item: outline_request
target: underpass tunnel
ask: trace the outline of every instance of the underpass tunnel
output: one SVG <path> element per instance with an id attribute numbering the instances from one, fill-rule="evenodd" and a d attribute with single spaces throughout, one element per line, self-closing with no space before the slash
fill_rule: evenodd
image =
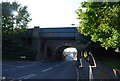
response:
<path id="1" fill-rule="evenodd" d="M 55 52 L 55 58 L 56 60 L 66 60 L 67 57 L 72 56 L 72 58 L 75 58 L 73 56 L 76 56 L 76 59 L 77 59 L 77 49 L 71 46 L 62 46 L 56 49 L 56 52 Z M 67 52 L 66 49 L 70 50 Z M 74 49 L 74 50 L 71 49 Z M 69 59 L 69 60 L 71 60 Z M 75 51 L 74 51 L 75 50 Z M 76 55 L 75 54 L 76 54 Z M 68 59 L 67 60 L 68 60 Z"/>

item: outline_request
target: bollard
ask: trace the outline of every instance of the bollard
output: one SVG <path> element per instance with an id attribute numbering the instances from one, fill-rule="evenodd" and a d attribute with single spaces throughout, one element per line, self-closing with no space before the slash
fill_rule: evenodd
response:
<path id="1" fill-rule="evenodd" d="M 113 71 L 117 79 L 120 79 L 120 70 L 114 69 L 113 70 Z"/>

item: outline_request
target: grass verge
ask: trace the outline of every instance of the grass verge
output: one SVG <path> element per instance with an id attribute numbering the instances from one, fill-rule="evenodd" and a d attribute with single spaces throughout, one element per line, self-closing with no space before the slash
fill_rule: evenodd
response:
<path id="1" fill-rule="evenodd" d="M 104 62 L 105 65 L 114 69 L 116 69 L 120 70 L 120 62 L 118 61 L 110 61 L 108 62 Z"/>

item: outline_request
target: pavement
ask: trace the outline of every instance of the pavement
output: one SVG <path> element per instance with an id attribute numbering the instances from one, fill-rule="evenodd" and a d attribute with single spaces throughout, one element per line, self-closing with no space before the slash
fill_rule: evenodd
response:
<path id="1" fill-rule="evenodd" d="M 88 63 L 90 62 L 87 62 L 83 57 L 80 62 L 80 65 L 78 69 L 79 73 L 79 78 L 80 80 L 87 79 L 91 79 L 92 81 L 96 80 L 100 80 L 104 81 L 105 79 L 105 81 L 114 80 L 118 80 L 113 71 L 112 68 L 109 68 L 100 63 L 96 61 L 95 60 L 94 58 L 95 64 L 94 65 L 96 66 L 92 66 Z"/>
<path id="2" fill-rule="evenodd" d="M 108 67 L 101 63 L 102 62 L 97 61 L 97 66 L 94 71 L 94 73 L 97 73 L 99 72 L 96 72 L 96 70 L 100 72 L 99 73 L 102 73 L 100 74 L 105 76 L 100 78 L 105 79 L 113 79 L 114 80 L 118 78 L 116 77 L 112 68 Z M 98 74 L 93 74 L 96 75 Z"/>

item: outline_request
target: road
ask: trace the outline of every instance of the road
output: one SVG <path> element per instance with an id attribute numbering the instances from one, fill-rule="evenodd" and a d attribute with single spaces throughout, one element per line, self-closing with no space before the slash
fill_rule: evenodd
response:
<path id="1" fill-rule="evenodd" d="M 53 62 L 43 63 L 39 62 L 35 62 L 19 61 L 3 61 L 2 68 L 2 75 L 4 79 L 18 79 L 22 80 L 27 79 L 72 79 L 76 80 L 77 78 L 77 72 L 74 62 L 70 61 L 65 61 Z"/>
<path id="2" fill-rule="evenodd" d="M 84 60 L 84 59 L 83 57 L 80 61 L 80 64 L 78 68 L 77 63 L 78 62 L 72 61 L 65 61 L 49 62 L 44 63 L 40 62 L 36 62 L 24 61 L 3 61 L 2 67 L 3 65 L 2 71 L 2 75 L 3 79 L 18 79 L 22 80 L 31 79 L 52 79 L 50 80 L 54 79 L 56 80 L 60 79 L 69 80 L 71 79 L 75 81 L 86 79 L 92 79 L 90 80 L 99 79 L 116 79 L 116 78 L 112 70 L 113 69 L 109 69 L 103 66 L 98 64 L 94 67 L 91 67 L 89 63 Z"/>

